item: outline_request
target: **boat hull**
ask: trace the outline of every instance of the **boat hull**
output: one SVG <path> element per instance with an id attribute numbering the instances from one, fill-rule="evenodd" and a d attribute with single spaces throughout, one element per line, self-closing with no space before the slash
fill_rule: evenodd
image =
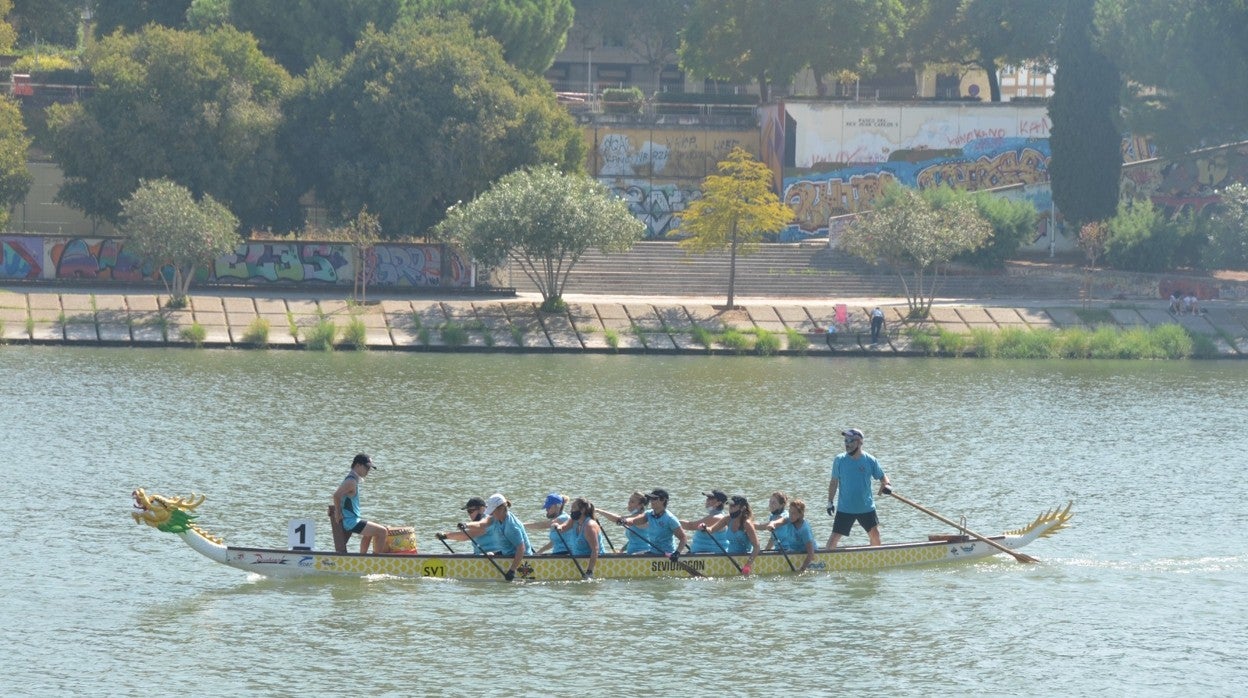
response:
<path id="1" fill-rule="evenodd" d="M 189 531 L 181 534 L 190 545 L 209 557 L 237 569 L 272 577 L 349 576 L 384 575 L 398 577 L 424 577 L 473 581 L 501 580 L 500 572 L 486 557 L 462 554 L 402 554 L 362 555 L 325 552 L 219 546 Z M 818 551 L 808 570 L 815 572 L 868 570 L 965 561 L 984 558 L 1001 552 L 985 543 L 973 539 L 885 545 L 877 547 L 845 547 L 830 551 Z M 657 555 L 604 554 L 597 559 L 594 577 L 603 579 L 687 578 L 692 576 L 721 577 L 741 575 L 727 554 L 684 555 L 676 563 Z M 569 581 L 582 579 L 576 563 L 583 569 L 588 563 L 587 557 L 574 560 L 566 556 L 526 556 L 516 575 L 518 579 L 537 581 Z M 773 552 L 759 553 L 751 569 L 756 576 L 792 573 L 791 565 L 799 569 L 806 556 Z M 991 539 L 1010 548 L 1022 541 L 1012 536 L 998 536 Z M 510 560 L 496 558 L 495 562 L 507 570 Z M 737 564 L 744 565 L 747 556 L 733 556 Z"/>

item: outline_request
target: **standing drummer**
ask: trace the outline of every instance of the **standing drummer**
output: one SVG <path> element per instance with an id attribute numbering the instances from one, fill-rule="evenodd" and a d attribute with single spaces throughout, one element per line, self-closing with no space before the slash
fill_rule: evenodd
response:
<path id="1" fill-rule="evenodd" d="M 357 534 L 361 535 L 360 554 L 366 554 L 371 540 L 374 554 L 388 553 L 388 539 L 389 531 L 386 526 L 365 520 L 360 516 L 359 493 L 359 485 L 376 466 L 372 463 L 370 455 L 359 453 L 353 459 L 350 470 L 333 495 L 333 500 L 335 519 L 347 534 Z"/>
<path id="2" fill-rule="evenodd" d="M 834 516 L 833 532 L 827 542 L 827 549 L 834 549 L 842 537 L 849 534 L 855 521 L 867 532 L 871 546 L 879 546 L 881 542 L 879 527 L 873 497 L 872 479 L 881 481 L 880 493 L 887 494 L 891 493 L 890 482 L 876 458 L 862 450 L 864 433 L 855 427 L 842 432 L 845 450 L 834 458 L 828 489 L 827 513 Z"/>

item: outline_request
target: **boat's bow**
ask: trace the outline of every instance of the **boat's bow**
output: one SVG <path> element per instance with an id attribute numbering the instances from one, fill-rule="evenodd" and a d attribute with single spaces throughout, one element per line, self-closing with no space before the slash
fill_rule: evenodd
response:
<path id="1" fill-rule="evenodd" d="M 144 523 L 160 531 L 178 534 L 191 548 L 215 561 L 225 563 L 227 556 L 227 549 L 220 538 L 208 533 L 193 522 L 197 515 L 193 513 L 205 500 L 204 494 L 170 498 L 160 495 L 149 495 L 140 487 L 132 492 L 133 500 L 132 516 L 137 523 Z"/>

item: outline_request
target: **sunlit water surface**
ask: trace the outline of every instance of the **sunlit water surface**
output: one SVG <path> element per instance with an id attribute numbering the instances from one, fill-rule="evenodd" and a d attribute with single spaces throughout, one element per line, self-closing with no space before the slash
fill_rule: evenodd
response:
<path id="1" fill-rule="evenodd" d="M 963 360 L 418 355 L 2 347 L 0 421 L 7 464 L 0 485 L 1 695 L 415 695 L 505 693 L 540 696 L 595 692 L 886 695 L 990 694 L 1235 695 L 1248 679 L 1248 478 L 1244 478 L 1248 375 L 1240 363 L 999 362 Z M 362 488 L 365 515 L 389 524 L 416 526 L 422 549 L 441 549 L 430 533 L 454 525 L 464 498 L 503 490 L 526 518 L 538 518 L 541 496 L 554 488 L 618 510 L 632 489 L 666 488 L 677 515 L 695 516 L 709 487 L 747 494 L 758 506 L 777 487 L 807 498 L 820 542 L 831 530 L 822 510 L 829 465 L 845 426 L 859 426 L 901 493 L 986 533 L 1022 526 L 1046 508 L 1075 501 L 1072 527 L 1027 549 L 1039 565 L 999 558 L 968 565 L 795 577 L 512 585 L 384 578 L 276 582 L 213 564 L 169 535 L 135 524 L 128 514 L 132 487 L 169 495 L 207 493 L 200 524 L 235 545 L 284 547 L 288 519 L 306 517 L 319 521 L 354 452 L 369 451 L 380 467 Z M 946 528 L 892 499 L 879 507 L 886 541 L 915 539 Z"/>

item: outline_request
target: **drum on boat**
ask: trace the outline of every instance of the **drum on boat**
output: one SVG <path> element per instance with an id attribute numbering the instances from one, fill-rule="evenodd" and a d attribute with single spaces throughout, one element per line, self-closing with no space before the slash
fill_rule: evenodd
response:
<path id="1" fill-rule="evenodd" d="M 388 530 L 388 548 L 390 553 L 407 554 L 417 554 L 417 548 L 415 532 L 413 527 L 390 527 Z"/>

